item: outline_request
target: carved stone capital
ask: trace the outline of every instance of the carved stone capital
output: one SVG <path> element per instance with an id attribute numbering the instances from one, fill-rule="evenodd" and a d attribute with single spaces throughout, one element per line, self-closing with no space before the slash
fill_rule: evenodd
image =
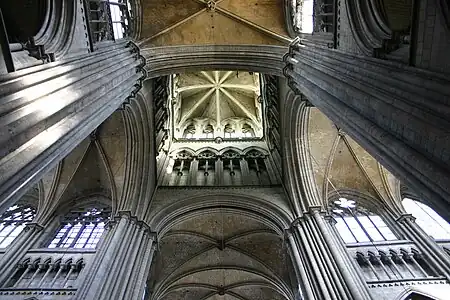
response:
<path id="1" fill-rule="evenodd" d="M 409 223 L 407 222 L 415 223 L 415 219 L 417 219 L 411 214 L 403 214 L 397 218 L 396 221 L 396 222 L 403 223 Z"/>
<path id="2" fill-rule="evenodd" d="M 41 225 L 37 223 L 29 223 L 25 224 L 25 226 L 24 231 L 27 232 L 31 230 L 36 231 L 40 231 L 44 229 L 45 228 Z"/>

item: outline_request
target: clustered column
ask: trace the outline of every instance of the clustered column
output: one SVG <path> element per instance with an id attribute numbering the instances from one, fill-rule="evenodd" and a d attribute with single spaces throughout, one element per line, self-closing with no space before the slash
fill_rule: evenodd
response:
<path id="1" fill-rule="evenodd" d="M 128 212 L 120 212 L 111 226 L 106 230 L 104 239 L 99 246 L 94 260 L 91 265 L 87 267 L 86 276 L 81 286 L 77 292 L 76 299 L 96 299 L 100 300 L 119 299 L 141 299 L 143 295 L 153 257 L 156 247 L 155 236 L 146 224 L 138 220 Z"/>
<path id="2" fill-rule="evenodd" d="M 433 267 L 435 273 L 444 276 L 450 281 L 450 256 L 445 253 L 444 249 L 437 244 L 430 236 L 425 233 L 419 225 L 415 222 L 415 218 L 409 214 L 405 214 L 401 216 L 395 221 L 399 224 L 399 227 L 405 234 L 408 239 L 414 242 L 426 258 L 429 265 Z"/>
<path id="3" fill-rule="evenodd" d="M 296 263 L 306 299 L 371 299 L 365 283 L 341 243 L 337 239 L 333 231 L 318 207 L 313 207 L 306 213 L 295 221 L 288 236 L 294 262 Z"/>
<path id="4" fill-rule="evenodd" d="M 94 53 L 12 73 L 0 77 L 1 92 L 0 121 L 3 129 L 0 135 L 0 211 L 4 210 L 14 203 L 44 174 L 52 168 L 118 108 L 129 97 L 135 96 L 141 86 L 146 74 L 144 69 L 145 61 L 134 44 L 119 41 Z"/>
<path id="5" fill-rule="evenodd" d="M 411 67 L 388 61 L 345 53 L 311 44 L 306 41 L 296 40 L 290 47 L 290 52 L 285 57 L 286 67 L 284 71 L 290 85 L 296 92 L 305 94 L 309 101 L 354 139 L 387 168 L 406 184 L 412 187 L 437 210 L 441 212 L 446 219 L 450 220 L 449 202 L 450 196 L 450 151 L 449 129 L 450 125 L 450 79 L 445 75 Z"/>

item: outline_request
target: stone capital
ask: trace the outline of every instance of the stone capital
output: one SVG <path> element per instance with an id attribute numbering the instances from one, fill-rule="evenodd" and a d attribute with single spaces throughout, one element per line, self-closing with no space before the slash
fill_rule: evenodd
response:
<path id="1" fill-rule="evenodd" d="M 396 222 L 405 223 L 411 222 L 414 223 L 416 218 L 411 214 L 403 214 L 399 216 L 396 220 Z"/>
<path id="2" fill-rule="evenodd" d="M 26 223 L 25 226 L 24 231 L 26 232 L 31 230 L 36 231 L 40 231 L 44 229 L 44 226 L 40 225 L 41 224 L 30 222 L 32 223 Z"/>
<path id="3" fill-rule="evenodd" d="M 322 213 L 322 207 L 320 206 L 309 206 L 308 211 L 311 214 L 320 213 L 318 214 Z"/>

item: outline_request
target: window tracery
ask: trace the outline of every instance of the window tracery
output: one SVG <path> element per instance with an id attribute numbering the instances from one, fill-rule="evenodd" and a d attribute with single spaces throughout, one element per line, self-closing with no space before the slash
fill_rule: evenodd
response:
<path id="1" fill-rule="evenodd" d="M 246 162 L 247 160 L 250 175 L 249 178 L 252 185 L 266 185 L 270 184 L 270 181 L 265 161 L 266 155 L 256 150 L 252 150 L 246 154 Z"/>
<path id="2" fill-rule="evenodd" d="M 415 222 L 429 235 L 435 239 L 450 239 L 450 224 L 447 222 L 438 214 L 432 209 L 426 205 L 417 201 L 408 198 L 404 198 L 402 203 L 406 211 L 411 214 L 416 218 Z"/>
<path id="3" fill-rule="evenodd" d="M 224 171 L 224 184 L 227 185 L 242 185 L 242 175 L 241 166 L 240 162 L 241 158 L 239 154 L 233 151 L 226 151 L 222 156 L 223 165 Z"/>
<path id="4" fill-rule="evenodd" d="M 127 0 L 89 0 L 86 4 L 88 7 L 89 27 L 90 25 L 91 39 L 93 43 L 95 43 L 107 40 L 116 40 L 121 39 L 130 35 L 130 25 L 132 18 L 131 2 Z"/>
<path id="5" fill-rule="evenodd" d="M 189 174 L 191 166 L 193 159 L 192 155 L 186 151 L 181 151 L 176 155 L 175 159 L 171 159 L 167 168 L 167 173 L 172 175 L 169 182 L 169 185 L 175 185 L 182 186 L 189 185 Z"/>
<path id="6" fill-rule="evenodd" d="M 47 247 L 49 248 L 96 248 L 97 245 L 105 229 L 105 223 L 110 219 L 111 211 L 109 207 L 92 207 L 85 209 L 72 211 L 65 215 L 61 220 L 61 224 L 55 236 Z"/>
<path id="7" fill-rule="evenodd" d="M 0 248 L 4 248 L 10 245 L 15 238 L 22 232 L 25 227 L 25 224 L 32 221 L 36 214 L 36 209 L 29 205 L 18 204 L 13 206 L 12 206 L 5 212 L 0 216 Z"/>
<path id="8" fill-rule="evenodd" d="M 198 155 L 197 160 L 198 158 L 198 169 L 196 179 L 197 177 L 197 185 L 202 185 L 211 186 L 215 184 L 216 162 L 217 158 L 216 154 L 211 151 L 207 150 Z"/>
<path id="9" fill-rule="evenodd" d="M 336 227 L 340 235 L 345 243 L 351 243 L 370 242 L 396 240 L 396 237 L 382 219 L 381 217 L 362 207 L 358 206 L 354 200 L 349 200 L 342 197 L 332 203 L 332 214 L 336 222 Z"/>

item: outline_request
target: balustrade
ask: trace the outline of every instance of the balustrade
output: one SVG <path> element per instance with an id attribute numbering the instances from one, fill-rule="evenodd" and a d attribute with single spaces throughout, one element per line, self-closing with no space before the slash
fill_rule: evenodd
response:
<path id="1" fill-rule="evenodd" d="M 74 295 L 83 276 L 83 272 L 85 265 L 91 262 L 95 254 L 95 250 L 89 249 L 33 249 L 28 252 L 22 260 L 18 263 L 14 272 L 0 289 L 0 298 L 7 299 L 16 295 L 37 296 L 42 295 L 50 297 L 57 295 L 61 297 L 65 296 L 69 297 Z"/>

